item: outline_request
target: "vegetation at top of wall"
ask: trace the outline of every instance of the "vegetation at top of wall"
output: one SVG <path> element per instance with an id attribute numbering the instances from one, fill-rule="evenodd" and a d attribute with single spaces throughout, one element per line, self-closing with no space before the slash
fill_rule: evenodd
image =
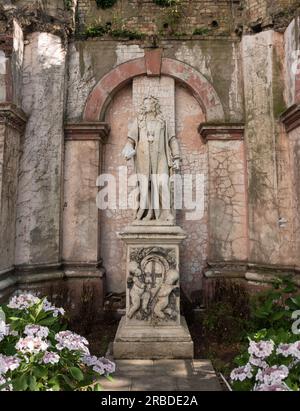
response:
<path id="1" fill-rule="evenodd" d="M 175 4 L 176 2 L 176 0 L 153 0 L 154 3 L 162 7 L 168 7 Z"/>
<path id="2" fill-rule="evenodd" d="M 98 8 L 107 9 L 112 7 L 116 4 L 117 0 L 96 0 L 96 3 Z"/>
<path id="3" fill-rule="evenodd" d="M 178 29 L 179 25 L 182 21 L 182 20 L 185 15 L 185 10 L 181 0 L 172 0 L 164 11 L 160 20 L 160 34 L 166 33 L 174 35 L 177 31 L 178 34 Z"/>
<path id="4" fill-rule="evenodd" d="M 145 34 L 138 31 L 128 29 L 123 27 L 121 28 L 112 26 L 109 22 L 105 24 L 97 24 L 89 26 L 82 34 L 89 38 L 98 37 L 102 37 L 106 35 L 116 38 L 122 38 L 132 40 L 139 40 L 144 38 Z"/>
<path id="5" fill-rule="evenodd" d="M 195 28 L 192 34 L 195 35 L 207 35 L 212 31 L 209 28 L 205 27 L 197 27 L 199 28 Z"/>

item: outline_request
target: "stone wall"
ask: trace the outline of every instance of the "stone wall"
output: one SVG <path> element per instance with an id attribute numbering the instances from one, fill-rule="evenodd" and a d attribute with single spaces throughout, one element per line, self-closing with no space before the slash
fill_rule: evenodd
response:
<path id="1" fill-rule="evenodd" d="M 239 15 L 239 1 L 234 2 L 226 0 L 217 1 L 211 0 L 196 0 L 192 2 L 184 0 L 179 2 L 175 7 L 162 7 L 156 4 L 151 0 L 142 1 L 136 0 L 128 0 L 118 1 L 112 8 L 104 9 L 98 8 L 95 1 L 79 0 L 78 6 L 79 22 L 80 29 L 83 29 L 96 23 L 105 25 L 108 23 L 118 30 L 123 28 L 149 34 L 161 32 L 163 34 L 192 34 L 195 29 L 199 29 L 199 34 L 228 34 L 233 31 L 233 24 L 235 15 Z"/>

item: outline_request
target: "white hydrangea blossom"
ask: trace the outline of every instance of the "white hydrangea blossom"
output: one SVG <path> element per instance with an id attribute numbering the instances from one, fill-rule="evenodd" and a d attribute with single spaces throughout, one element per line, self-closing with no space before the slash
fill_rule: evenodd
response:
<path id="1" fill-rule="evenodd" d="M 58 308 L 50 303 L 47 299 L 45 299 L 43 305 L 43 310 L 46 312 L 52 312 L 54 317 L 57 317 L 59 315 L 63 316 L 65 315 L 65 311 L 62 307 Z"/>
<path id="2" fill-rule="evenodd" d="M 256 358 L 256 357 L 252 355 L 249 359 L 249 363 L 254 366 L 261 368 L 265 368 L 269 366 L 268 365 L 267 362 L 263 360 L 260 358 Z"/>
<path id="3" fill-rule="evenodd" d="M 250 355 L 254 355 L 255 357 L 264 359 L 272 354 L 274 347 L 274 343 L 272 340 L 266 341 L 262 341 L 256 342 L 251 340 L 249 345 L 248 352 Z"/>
<path id="4" fill-rule="evenodd" d="M 47 351 L 44 355 L 42 361 L 45 364 L 51 364 L 53 365 L 58 363 L 60 359 L 60 356 L 56 353 Z"/>
<path id="5" fill-rule="evenodd" d="M 59 343 L 55 345 L 58 350 L 62 350 L 65 348 L 72 351 L 79 351 L 86 355 L 90 355 L 89 350 L 87 346 L 89 344 L 87 340 L 83 337 L 77 334 L 67 330 L 68 331 L 62 331 L 56 334 L 55 337 L 56 341 Z"/>
<path id="6" fill-rule="evenodd" d="M 10 300 L 8 305 L 6 305 L 10 308 L 14 309 L 25 310 L 40 302 L 41 300 L 37 297 L 31 294 L 27 293 L 23 294 L 21 294 L 17 296 L 13 296 Z"/>
<path id="7" fill-rule="evenodd" d="M 10 329 L 9 325 L 8 325 L 3 321 L 0 320 L 0 343 L 6 336 L 10 335 Z"/>
<path id="8" fill-rule="evenodd" d="M 38 353 L 42 351 L 46 351 L 48 347 L 48 343 L 39 337 L 28 336 L 24 338 L 22 338 L 17 342 L 16 347 L 17 350 L 25 354 L 25 353 L 34 354 Z"/>
<path id="9" fill-rule="evenodd" d="M 275 366 L 264 368 L 266 369 L 259 369 L 256 376 L 256 380 L 264 384 L 272 385 L 274 384 L 278 384 L 282 383 L 283 380 L 288 377 L 289 373 L 289 369 L 284 365 L 280 365 L 280 366 L 275 365 Z"/>
<path id="10" fill-rule="evenodd" d="M 253 377 L 252 368 L 250 364 L 249 363 L 244 366 L 238 367 L 232 370 L 230 377 L 232 381 L 244 381 L 244 380 L 249 378 L 249 379 Z"/>
<path id="11" fill-rule="evenodd" d="M 33 324 L 29 324 L 28 326 L 27 324 L 24 330 L 24 334 L 28 336 L 37 337 L 42 338 L 40 339 L 47 338 L 49 334 L 49 328 L 44 326 Z"/>
<path id="12" fill-rule="evenodd" d="M 280 354 L 284 356 L 285 357 L 291 356 L 293 353 L 293 349 L 292 351 L 293 345 L 294 344 L 282 343 L 280 344 L 279 344 L 276 350 L 276 354 Z"/>
<path id="13" fill-rule="evenodd" d="M 298 342 L 293 343 L 291 349 L 292 356 L 299 360 L 300 360 L 300 341 L 296 341 Z"/>
<path id="14" fill-rule="evenodd" d="M 12 371 L 18 368 L 21 362 L 21 361 L 18 357 L 14 356 L 7 356 L 0 354 L 0 376 L 7 373 L 9 370 Z"/>
<path id="15" fill-rule="evenodd" d="M 115 372 L 115 363 L 103 357 L 99 358 L 95 356 L 91 356 L 87 355 L 89 356 L 83 356 L 82 358 L 82 362 L 86 365 L 93 368 L 94 371 L 101 375 L 106 374 L 110 374 Z"/>
<path id="16" fill-rule="evenodd" d="M 0 387 L 7 383 L 8 383 L 12 380 L 9 379 L 6 379 L 2 376 L 0 374 Z M 2 388 L 0 388 L 0 391 L 13 391 L 13 388 L 11 384 L 8 385 Z"/>
<path id="17" fill-rule="evenodd" d="M 253 391 L 291 391 L 288 386 L 284 383 L 277 383 L 275 384 L 258 384 L 254 387 Z"/>

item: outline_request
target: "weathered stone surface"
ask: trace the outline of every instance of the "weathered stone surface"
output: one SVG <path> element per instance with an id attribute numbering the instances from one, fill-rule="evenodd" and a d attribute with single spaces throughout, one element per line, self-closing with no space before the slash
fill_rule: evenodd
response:
<path id="1" fill-rule="evenodd" d="M 241 141 L 208 141 L 209 170 L 209 191 L 210 207 L 209 222 L 211 238 L 210 247 L 210 259 L 215 260 L 243 260 L 247 259 L 248 249 L 247 213 L 246 200 L 246 183 L 244 149 L 244 143 Z"/>
<path id="2" fill-rule="evenodd" d="M 113 356 L 117 359 L 153 359 L 164 358 L 168 359 L 175 358 L 193 358 L 193 343 L 185 321 L 183 317 L 181 319 L 181 324 L 173 327 L 138 327 L 130 326 L 126 327 L 125 322 L 125 318 L 123 317 L 120 322 L 119 326 L 113 345 Z"/>
<path id="3" fill-rule="evenodd" d="M 263 262 L 273 264 L 285 262 L 289 264 L 293 259 L 293 249 L 288 250 L 286 255 L 281 254 L 281 247 L 287 240 L 291 242 L 292 219 L 285 204 L 280 202 L 279 191 L 284 189 L 283 183 L 279 187 L 280 179 L 279 169 L 275 153 L 284 150 L 278 138 L 279 131 L 276 121 L 280 94 L 273 80 L 274 75 L 280 75 L 276 61 L 276 57 L 280 52 L 280 44 L 283 38 L 271 31 L 267 31 L 253 36 L 245 36 L 242 41 L 242 50 L 244 62 L 245 92 L 246 125 L 245 134 L 247 152 L 249 220 L 249 260 L 255 262 Z M 280 231 L 280 218 L 290 221 L 283 237 Z M 287 164 L 282 166 L 285 173 L 289 173 Z"/>
<path id="4" fill-rule="evenodd" d="M 96 182 L 99 172 L 99 160 L 100 152 L 99 141 L 78 141 L 72 140 L 66 142 L 65 148 L 64 197 L 63 232 L 63 260 L 70 262 L 97 262 L 99 257 L 98 254 L 98 211 L 96 203 L 97 189 Z"/>
<path id="5" fill-rule="evenodd" d="M 64 101 L 65 53 L 60 38 L 49 33 L 35 33 L 28 38 L 28 43 L 25 48 L 23 76 L 23 91 L 22 96 L 24 110 L 29 118 L 22 146 L 22 154 L 20 162 L 19 184 L 17 210 L 16 243 L 16 264 L 45 264 L 59 262 L 61 258 L 61 214 L 63 123 Z"/>

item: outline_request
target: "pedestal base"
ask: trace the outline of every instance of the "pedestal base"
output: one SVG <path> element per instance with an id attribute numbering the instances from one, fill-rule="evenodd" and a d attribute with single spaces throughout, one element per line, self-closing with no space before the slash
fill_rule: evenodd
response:
<path id="1" fill-rule="evenodd" d="M 167 327 L 156 327 L 126 326 L 125 321 L 125 317 L 123 317 L 120 322 L 113 345 L 113 355 L 115 359 L 189 359 L 193 358 L 193 342 L 184 317 L 181 317 L 181 324 Z"/>

